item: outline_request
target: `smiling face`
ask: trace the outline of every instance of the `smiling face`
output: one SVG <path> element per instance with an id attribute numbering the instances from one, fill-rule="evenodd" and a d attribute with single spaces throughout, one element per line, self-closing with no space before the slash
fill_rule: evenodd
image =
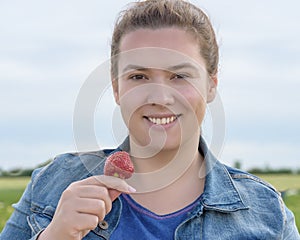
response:
<path id="1" fill-rule="evenodd" d="M 147 146 L 158 151 L 178 149 L 180 145 L 186 143 L 191 137 L 200 135 L 200 127 L 205 113 L 206 103 L 213 100 L 215 93 L 215 88 L 217 83 L 216 78 L 210 78 L 207 73 L 204 60 L 199 53 L 199 47 L 197 42 L 193 36 L 185 31 L 178 28 L 168 27 L 154 30 L 150 29 L 140 29 L 130 32 L 123 36 L 120 45 L 120 54 L 118 57 L 118 79 L 113 79 L 113 84 L 114 94 L 116 101 L 120 106 L 123 118 L 129 130 L 130 140 L 140 146 Z"/>

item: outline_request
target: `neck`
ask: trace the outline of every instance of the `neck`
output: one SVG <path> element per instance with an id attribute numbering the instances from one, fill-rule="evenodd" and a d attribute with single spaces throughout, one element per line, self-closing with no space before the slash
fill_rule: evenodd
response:
<path id="1" fill-rule="evenodd" d="M 142 156 L 140 151 L 136 151 L 136 148 L 132 147 L 132 143 L 130 141 L 130 153 L 132 157 L 133 162 L 135 166 L 135 173 L 127 182 L 137 189 L 137 192 L 142 193 L 151 192 L 165 187 L 180 179 L 195 161 L 196 159 L 198 160 L 200 155 L 198 151 L 199 138 L 199 134 L 196 134 L 178 148 L 176 149 L 172 149 L 162 150 L 152 156 L 150 155 L 150 151 L 145 151 Z"/>
<path id="2" fill-rule="evenodd" d="M 197 199 L 203 191 L 204 189 L 205 178 L 201 178 L 201 176 L 205 176 L 205 166 L 203 158 L 198 151 L 198 140 L 197 143 L 197 151 L 189 145 L 183 147 L 183 149 L 191 151 L 179 151 L 174 159 L 169 162 L 161 169 L 151 172 L 146 172 L 134 174 L 132 178 L 127 182 L 137 189 L 137 193 L 131 195 L 134 200 L 154 213 L 163 215 L 177 211 L 188 205 Z M 142 170 L 146 170 L 145 164 L 148 168 L 148 164 L 142 163 L 137 164 Z M 154 159 L 140 160 L 143 161 L 157 161 L 154 156 Z M 169 202 L 171 198 L 173 202 Z M 173 156 L 174 153 L 170 154 Z"/>

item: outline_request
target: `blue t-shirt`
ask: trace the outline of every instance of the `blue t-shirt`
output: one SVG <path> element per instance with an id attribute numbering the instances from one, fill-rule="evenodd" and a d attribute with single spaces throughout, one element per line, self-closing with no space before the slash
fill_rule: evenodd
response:
<path id="1" fill-rule="evenodd" d="M 132 199 L 129 195 L 121 194 L 120 198 L 122 202 L 122 212 L 119 223 L 116 229 L 112 234 L 110 240 L 131 239 L 148 239 L 155 240 L 153 239 L 162 240 L 174 239 L 174 233 L 179 224 L 183 222 L 186 218 L 188 213 L 197 205 L 197 201 L 198 199 L 191 204 L 184 208 L 176 212 L 164 215 L 158 215 L 145 208 Z"/>

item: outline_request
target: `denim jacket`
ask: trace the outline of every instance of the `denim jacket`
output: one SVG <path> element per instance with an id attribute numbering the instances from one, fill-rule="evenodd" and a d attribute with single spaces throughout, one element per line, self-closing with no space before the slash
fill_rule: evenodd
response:
<path id="1" fill-rule="evenodd" d="M 204 191 L 200 198 L 197 206 L 189 213 L 187 218 L 178 226 L 174 234 L 174 239 L 183 240 L 210 239 L 214 240 L 257 239 L 268 239 L 273 240 L 282 239 L 295 240 L 300 239 L 295 223 L 293 214 L 284 204 L 280 195 L 274 188 L 260 179 L 248 173 L 221 164 L 208 149 L 202 138 L 199 145 L 199 151 L 205 156 L 206 174 Z M 50 165 L 34 171 L 31 180 L 19 202 L 14 205 L 15 210 L 5 227 L 0 236 L 0 240 L 31 240 L 36 239 L 41 231 L 46 228 L 51 221 L 62 192 L 73 182 L 95 175 L 103 174 L 103 164 L 107 156 L 112 150 L 102 150 L 102 151 L 82 153 L 72 153 L 59 155 Z M 105 217 L 105 224 L 101 224 L 82 239 L 91 240 L 108 239 L 118 225 L 122 206 L 120 199 L 116 199 L 113 203 L 112 211 Z M 128 151 L 128 139 L 118 148 Z"/>

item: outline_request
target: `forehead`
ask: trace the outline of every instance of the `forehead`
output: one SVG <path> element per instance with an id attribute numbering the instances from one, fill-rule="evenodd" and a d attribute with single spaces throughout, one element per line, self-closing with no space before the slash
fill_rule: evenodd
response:
<path id="1" fill-rule="evenodd" d="M 177 28 L 167 27 L 168 28 L 154 29 L 139 29 L 128 33 L 124 35 L 120 43 L 119 65 L 119 69 L 121 69 L 128 64 L 145 66 L 144 67 L 165 69 L 185 63 L 189 63 L 205 70 L 205 63 L 202 57 L 201 58 L 200 48 L 197 41 L 193 35 L 181 29 Z"/>

